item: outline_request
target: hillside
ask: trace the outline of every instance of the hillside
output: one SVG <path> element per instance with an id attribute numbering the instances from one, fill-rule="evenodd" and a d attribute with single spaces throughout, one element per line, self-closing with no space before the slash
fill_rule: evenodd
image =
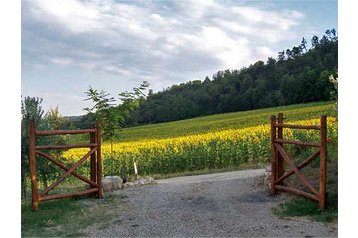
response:
<path id="1" fill-rule="evenodd" d="M 128 126 L 135 125 L 174 121 L 208 115 L 265 108 L 286 105 L 330 100 L 330 94 L 334 87 L 328 80 L 329 75 L 337 73 L 338 65 L 338 37 L 334 29 L 326 31 L 325 35 L 320 39 L 316 36 L 311 37 L 311 47 L 304 38 L 298 46 L 278 52 L 278 58 L 269 57 L 266 62 L 258 61 L 240 69 L 231 69 L 223 70 L 213 74 L 211 78 L 203 75 L 203 81 L 197 80 L 175 85 L 156 93 L 150 92 L 147 98 L 142 98 L 138 109 L 132 112 L 126 122 Z"/>
<path id="2" fill-rule="evenodd" d="M 211 132 L 216 132 L 229 129 L 235 129 L 253 126 L 268 124 L 270 116 L 279 112 L 283 112 L 285 116 L 290 120 L 301 120 L 315 118 L 319 118 L 323 113 L 332 117 L 334 113 L 332 109 L 334 102 L 317 102 L 315 103 L 311 103 L 301 104 L 254 110 L 239 112 L 219 114 L 171 122 L 162 123 L 126 128 L 116 131 L 115 139 L 117 142 L 134 141 L 148 139 L 157 139 L 170 138 L 189 135 L 201 134 Z"/>

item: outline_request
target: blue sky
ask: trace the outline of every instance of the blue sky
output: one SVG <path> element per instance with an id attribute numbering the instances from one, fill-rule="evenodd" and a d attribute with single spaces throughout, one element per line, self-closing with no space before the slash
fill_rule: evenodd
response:
<path id="1" fill-rule="evenodd" d="M 197 0 L 177 1 L 126 1 L 96 0 L 78 1 L 74 0 L 46 1 L 22 1 L 21 17 L 21 60 L 22 64 L 21 91 L 23 96 L 43 97 L 43 108 L 47 110 L 58 105 L 62 115 L 77 115 L 84 114 L 82 108 L 91 105 L 85 99 L 85 92 L 89 86 L 109 92 L 116 97 L 119 92 L 130 90 L 144 80 L 149 81 L 150 87 L 156 91 L 178 83 L 210 77 L 219 70 L 243 68 L 258 60 L 265 60 L 271 56 L 276 57 L 278 51 L 292 47 L 300 43 L 303 36 L 309 43 L 313 34 L 321 37 L 326 29 L 335 28 L 338 32 L 338 10 L 337 1 L 217 1 L 211 0 L 201 1 Z"/>

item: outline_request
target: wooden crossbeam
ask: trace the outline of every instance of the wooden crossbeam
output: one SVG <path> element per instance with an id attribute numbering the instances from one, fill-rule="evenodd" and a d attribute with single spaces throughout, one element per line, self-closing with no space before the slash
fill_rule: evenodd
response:
<path id="1" fill-rule="evenodd" d="M 43 196 L 39 198 L 40 201 L 44 201 L 48 200 L 59 199 L 71 197 L 76 197 L 85 195 L 93 193 L 98 192 L 98 188 L 92 188 L 87 190 L 74 193 L 68 194 L 58 194 Z"/>
<path id="2" fill-rule="evenodd" d="M 308 193 L 298 189 L 290 187 L 279 185 L 275 185 L 275 188 L 278 190 L 280 190 L 288 192 L 294 193 L 298 195 L 303 196 L 316 201 L 320 201 L 319 200 L 318 196 L 316 196 L 312 194 Z"/>
<path id="3" fill-rule="evenodd" d="M 287 124 L 279 123 L 275 125 L 275 127 L 280 128 L 287 128 L 298 129 L 315 130 L 320 130 L 320 127 L 319 126 L 309 125 L 299 125 Z"/>
<path id="4" fill-rule="evenodd" d="M 70 169 L 66 167 L 66 165 L 61 162 L 57 160 L 53 157 L 52 156 L 45 153 L 41 151 L 36 150 L 35 153 L 46 158 L 62 169 L 66 171 L 66 172 L 70 170 Z M 74 171 L 71 174 L 81 180 L 93 186 L 94 187 L 98 187 L 96 183 L 83 176 L 79 174 Z"/>
<path id="5" fill-rule="evenodd" d="M 95 152 L 97 148 L 93 148 L 93 149 L 89 151 L 86 155 L 77 162 L 63 175 L 55 182 L 43 191 L 42 190 L 41 195 L 47 194 L 47 193 L 53 189 L 63 181 L 69 176 L 70 176 L 72 172 L 80 166 L 91 154 Z"/>
<path id="6" fill-rule="evenodd" d="M 275 143 L 288 144 L 293 144 L 303 146 L 315 147 L 319 147 L 322 146 L 318 143 L 308 142 L 295 141 L 289 140 L 277 139 L 276 138 Z"/>
<path id="7" fill-rule="evenodd" d="M 297 169 L 301 169 L 303 168 L 316 158 L 320 153 L 320 149 L 317 150 L 317 151 L 304 161 L 297 166 Z M 295 173 L 293 169 L 292 169 L 288 172 L 287 172 L 277 180 L 276 180 L 275 184 L 277 184 L 281 182 L 288 177 Z"/>
<path id="8" fill-rule="evenodd" d="M 300 179 L 304 184 L 307 187 L 317 196 L 319 196 L 319 194 L 317 190 L 311 186 L 305 178 L 300 172 L 298 168 L 297 168 L 281 146 L 280 144 L 276 143 L 274 143 L 275 146 L 279 152 L 282 156 L 282 157 L 296 174 L 297 174 Z"/>
<path id="9" fill-rule="evenodd" d="M 87 144 L 83 143 L 85 144 L 81 144 L 63 145 L 41 145 L 35 146 L 35 149 L 39 150 L 42 149 L 60 149 L 58 150 L 64 149 L 81 148 L 89 148 L 98 146 L 99 145 L 95 143 L 93 144 Z"/>

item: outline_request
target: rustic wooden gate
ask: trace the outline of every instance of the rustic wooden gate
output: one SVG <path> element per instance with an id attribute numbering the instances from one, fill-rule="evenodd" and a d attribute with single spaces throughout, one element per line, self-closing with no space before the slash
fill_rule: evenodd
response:
<path id="1" fill-rule="evenodd" d="M 38 209 L 39 202 L 49 200 L 66 198 L 80 196 L 90 194 L 97 194 L 98 198 L 102 198 L 103 195 L 102 190 L 102 181 L 101 140 L 101 131 L 100 124 L 97 122 L 93 129 L 73 130 L 63 130 L 41 131 L 36 130 L 35 123 L 31 119 L 29 127 L 29 151 L 30 171 L 32 194 L 32 210 L 34 211 Z M 47 159 L 66 172 L 61 176 L 51 185 L 39 192 L 36 176 L 36 155 L 41 156 Z M 67 134 L 90 134 L 90 143 L 86 144 L 52 145 L 36 145 L 36 136 L 66 135 Z M 61 162 L 57 160 L 52 156 L 41 151 L 45 149 L 50 150 L 55 150 L 70 149 L 73 148 L 88 148 L 91 150 L 87 153 L 70 168 Z M 66 194 L 60 194 L 48 195 L 49 191 L 53 190 L 58 185 L 71 175 L 72 175 L 85 182 L 91 186 L 88 189 L 78 192 Z M 90 157 L 90 179 L 87 178 L 77 173 L 76 169 L 88 159 Z"/>
<path id="2" fill-rule="evenodd" d="M 278 190 L 293 193 L 297 195 L 306 197 L 319 202 L 320 208 L 325 208 L 326 204 L 326 178 L 327 162 L 326 164 L 327 156 L 327 123 L 326 116 L 321 116 L 321 121 L 320 126 L 310 125 L 300 125 L 284 124 L 283 119 L 283 114 L 279 113 L 277 119 L 273 114 L 271 117 L 271 151 L 272 149 L 271 171 L 272 175 L 271 180 L 271 189 L 274 194 L 276 194 Z M 284 140 L 283 137 L 283 129 L 286 128 L 312 130 L 319 130 L 320 132 L 321 139 L 320 143 Z M 297 166 L 294 163 L 288 155 L 284 148 L 283 144 L 291 144 L 303 146 L 316 147 L 318 148 L 313 154 Z M 316 190 L 306 179 L 300 171 L 302 169 L 316 158 L 318 156 L 320 156 L 320 178 L 319 191 Z M 284 180 L 295 173 L 302 182 L 310 191 L 309 193 L 296 188 L 283 185 L 283 180 Z M 291 170 L 285 172 L 283 164 L 284 160 L 290 169 Z"/>

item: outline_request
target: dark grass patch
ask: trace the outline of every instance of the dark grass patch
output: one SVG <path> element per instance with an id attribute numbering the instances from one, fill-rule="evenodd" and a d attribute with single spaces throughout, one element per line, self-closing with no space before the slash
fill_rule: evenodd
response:
<path id="1" fill-rule="evenodd" d="M 85 207 L 82 203 L 77 200 L 73 199 L 67 199 L 63 200 L 59 200 L 49 201 L 41 203 L 37 211 L 33 212 L 31 208 L 31 202 L 26 204 L 22 205 L 21 213 L 21 228 L 23 237 L 30 236 L 62 236 L 67 234 L 66 229 L 63 230 L 64 226 L 68 227 L 72 229 L 67 229 L 69 231 L 68 235 L 72 234 L 73 229 L 76 225 L 72 223 L 78 217 L 83 217 L 83 210 Z"/>
<path id="2" fill-rule="evenodd" d="M 318 202 L 313 201 L 308 199 L 295 196 L 291 196 L 278 207 L 273 210 L 274 214 L 275 214 L 281 217 L 285 217 L 306 216 L 311 218 L 316 221 L 325 222 L 336 222 L 338 219 L 338 163 L 335 159 L 335 161 L 329 161 L 327 164 L 328 169 L 327 176 L 327 204 L 326 209 L 320 209 Z M 307 173 L 308 177 L 314 173 Z"/>
<path id="3" fill-rule="evenodd" d="M 110 217 L 107 213 L 111 211 L 109 208 L 113 202 L 113 196 L 106 196 L 104 199 L 90 198 L 85 197 L 41 202 L 37 211 L 33 212 L 31 208 L 31 203 L 29 200 L 21 206 L 21 231 L 22 237 L 57 237 L 61 236 L 72 237 L 82 237 L 86 235 L 81 231 L 89 226 L 98 224 L 99 225 L 106 225 Z"/>

